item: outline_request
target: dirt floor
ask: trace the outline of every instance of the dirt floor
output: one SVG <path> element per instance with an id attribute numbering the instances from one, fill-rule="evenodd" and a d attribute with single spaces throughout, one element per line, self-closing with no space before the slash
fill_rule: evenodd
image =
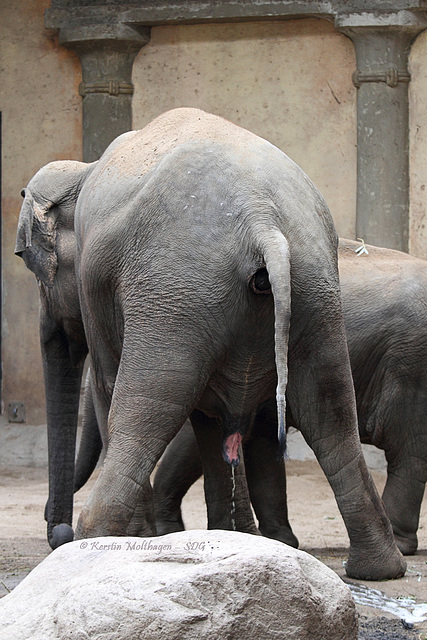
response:
<path id="1" fill-rule="evenodd" d="M 407 558 L 408 568 L 405 578 L 377 583 L 351 581 L 346 578 L 344 564 L 348 548 L 348 537 L 330 488 L 317 462 L 312 460 L 290 460 L 288 464 L 289 513 L 294 530 L 300 542 L 300 548 L 315 556 L 330 567 L 351 586 L 360 616 L 360 629 L 359 638 L 365 640 L 402 640 L 406 639 L 427 640 L 427 497 L 424 501 L 419 532 L 419 552 Z M 1 470 L 0 479 L 0 597 L 8 594 L 28 573 L 49 554 L 50 550 L 45 537 L 44 506 L 47 494 L 47 470 L 42 468 L 18 467 L 8 467 Z M 183 510 L 186 527 L 190 529 L 206 529 L 206 515 L 204 503 L 202 482 L 198 481 L 192 488 L 184 501 Z M 75 512 L 77 516 L 93 484 L 92 480 L 76 495 Z M 378 487 L 381 491 L 385 481 L 385 473 L 376 471 L 372 474 Z"/>

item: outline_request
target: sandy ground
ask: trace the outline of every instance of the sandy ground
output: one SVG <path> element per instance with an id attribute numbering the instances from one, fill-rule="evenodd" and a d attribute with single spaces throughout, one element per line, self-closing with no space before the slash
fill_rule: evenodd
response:
<path id="1" fill-rule="evenodd" d="M 300 543 L 300 548 L 317 557 L 347 582 L 360 585 L 359 590 L 368 587 L 368 591 L 362 595 L 371 602 L 375 594 L 371 589 L 380 590 L 379 602 L 383 607 L 388 597 L 390 606 L 395 608 L 394 615 L 377 607 L 358 604 L 361 624 L 360 638 L 369 639 L 399 640 L 404 638 L 427 639 L 427 605 L 424 612 L 424 620 L 417 622 L 411 616 L 412 606 L 416 604 L 415 613 L 419 612 L 421 603 L 427 603 L 427 497 L 424 501 L 419 532 L 419 552 L 407 558 L 408 570 L 404 578 L 398 580 L 375 583 L 349 581 L 345 575 L 344 564 L 348 548 L 348 538 L 331 490 L 316 460 L 290 460 L 287 464 L 290 520 Z M 4 596 L 50 553 L 50 549 L 45 538 L 44 506 L 47 494 L 47 471 L 43 468 L 19 467 L 15 466 L 2 468 L 0 480 L 0 596 Z M 183 511 L 186 529 L 206 529 L 206 514 L 201 479 L 191 489 L 184 500 Z M 94 478 L 76 495 L 75 513 L 76 519 L 94 482 Z M 385 471 L 377 471 L 372 474 L 380 491 L 385 483 Z M 400 604 L 408 608 L 395 611 Z M 403 624 L 400 618 L 407 619 Z"/>

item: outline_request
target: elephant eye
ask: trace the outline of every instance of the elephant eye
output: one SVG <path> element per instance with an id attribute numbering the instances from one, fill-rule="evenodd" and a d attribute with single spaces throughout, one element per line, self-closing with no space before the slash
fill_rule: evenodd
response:
<path id="1" fill-rule="evenodd" d="M 24 199 L 25 197 L 25 189 L 22 189 L 20 193 L 20 194 Z"/>
<path id="2" fill-rule="evenodd" d="M 263 268 L 257 271 L 252 277 L 250 281 L 250 286 L 253 292 L 257 294 L 267 294 L 271 293 L 271 287 L 269 279 L 267 269 Z"/>

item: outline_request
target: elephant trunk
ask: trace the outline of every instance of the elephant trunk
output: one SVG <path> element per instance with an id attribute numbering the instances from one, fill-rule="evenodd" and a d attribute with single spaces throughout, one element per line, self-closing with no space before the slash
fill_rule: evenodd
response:
<path id="1" fill-rule="evenodd" d="M 291 310 L 291 284 L 289 244 L 280 230 L 276 229 L 264 233 L 261 244 L 261 248 L 269 277 L 272 292 L 274 300 L 275 328 L 275 355 L 277 378 L 278 379 L 276 393 L 278 424 L 279 456 L 284 457 L 286 453 L 286 390 L 288 378 L 288 355 L 289 333 Z"/>

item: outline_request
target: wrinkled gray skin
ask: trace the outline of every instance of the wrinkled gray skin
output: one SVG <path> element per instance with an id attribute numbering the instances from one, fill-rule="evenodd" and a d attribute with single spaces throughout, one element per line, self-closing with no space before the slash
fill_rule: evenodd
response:
<path id="1" fill-rule="evenodd" d="M 211 493 L 231 484 L 217 457 L 222 445 L 224 459 L 233 466 L 238 462 L 237 444 L 261 419 L 261 407 L 276 395 L 280 443 L 283 448 L 286 391 L 291 411 L 329 479 L 351 538 L 347 572 L 355 577 L 376 579 L 401 576 L 406 567 L 393 539 L 391 527 L 363 459 L 357 432 L 355 402 L 340 303 L 335 234 L 324 200 L 299 168 L 274 146 L 218 118 L 189 108 L 164 114 L 145 129 L 118 137 L 90 172 L 82 167 L 75 217 L 77 281 L 80 289 L 80 302 L 92 365 L 92 392 L 97 416 L 108 450 L 100 476 L 79 520 L 77 536 L 154 534 L 154 512 L 149 476 L 164 450 L 189 416 L 197 435 L 205 479 Z M 30 234 L 24 234 L 26 248 L 16 247 L 29 266 L 39 258 Z M 53 285 L 58 265 L 47 264 L 47 273 L 37 266 L 38 276 L 48 288 Z M 57 224 L 51 209 L 48 218 Z"/>
<path id="2" fill-rule="evenodd" d="M 20 213 L 15 251 L 37 277 L 40 295 L 40 341 L 44 372 L 47 415 L 49 477 L 49 496 L 45 510 L 48 542 L 53 549 L 73 539 L 74 533 L 72 528 L 73 494 L 86 483 L 97 463 L 103 447 L 107 448 L 107 439 L 103 442 L 97 423 L 106 425 L 107 417 L 103 407 L 96 404 L 96 394 L 92 393 L 92 381 L 88 371 L 83 409 L 83 425 L 90 428 L 84 428 L 76 461 L 75 448 L 82 373 L 88 349 L 81 313 L 75 270 L 75 244 L 74 221 L 76 203 L 83 182 L 97 163 L 87 164 L 71 161 L 52 162 L 39 170 L 22 193 L 24 200 Z M 234 525 L 241 531 L 257 533 L 248 502 L 246 480 L 243 468 L 239 469 L 237 481 L 237 512 Z M 230 513 L 224 518 L 220 509 L 221 500 L 231 501 L 231 482 L 222 480 L 222 493 L 217 487 L 211 501 L 211 528 L 232 528 Z M 222 458 L 218 447 L 218 458 Z"/>
<path id="3" fill-rule="evenodd" d="M 427 305 L 427 263 L 400 252 L 368 246 L 369 255 L 356 256 L 355 250 L 361 244 L 341 239 L 339 246 L 339 267 L 345 323 L 356 395 L 361 442 L 372 444 L 385 451 L 387 462 L 387 479 L 383 498 L 399 549 L 405 554 L 414 554 L 417 548 L 417 532 L 421 505 L 427 478 L 427 335 L 425 320 Z M 283 462 L 278 462 L 274 453 L 277 443 L 274 420 L 263 422 L 264 430 L 244 442 L 245 464 L 251 499 L 258 519 L 261 533 L 294 546 L 298 544 L 287 519 L 286 484 Z M 196 442 L 190 425 L 185 425 L 166 451 L 155 478 L 154 487 L 157 509 L 157 530 L 161 534 L 182 529 L 181 501 L 189 487 L 202 473 Z M 288 423 L 298 426 L 288 414 Z"/>
<path id="4" fill-rule="evenodd" d="M 72 517 L 75 444 L 81 381 L 84 363 L 88 351 L 81 315 L 74 266 L 75 247 L 74 218 L 76 201 L 82 184 L 94 166 L 71 161 L 51 163 L 38 172 L 23 191 L 24 201 L 20 213 L 15 252 L 23 258 L 28 268 L 36 274 L 39 285 L 41 306 L 40 315 L 40 343 L 44 370 L 47 418 L 49 463 L 49 498 L 45 513 L 48 524 L 48 541 L 53 548 L 74 538 L 71 526 Z M 86 451 L 91 452 L 88 442 Z M 82 460 L 80 466 L 85 468 Z"/>

